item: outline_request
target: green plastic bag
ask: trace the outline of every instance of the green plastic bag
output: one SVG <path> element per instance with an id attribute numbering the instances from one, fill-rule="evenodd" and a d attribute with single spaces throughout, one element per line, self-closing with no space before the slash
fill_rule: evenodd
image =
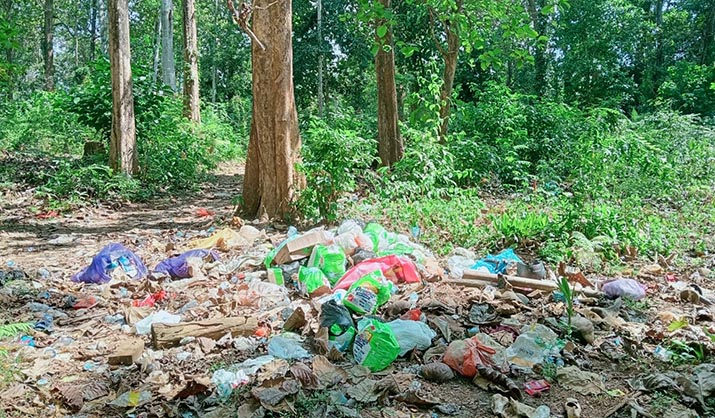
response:
<path id="1" fill-rule="evenodd" d="M 388 240 L 389 236 L 388 232 L 380 224 L 374 223 L 368 223 L 364 229 L 364 233 L 369 236 L 373 243 L 372 251 L 377 253 L 380 248 L 385 248 L 388 244 Z"/>
<path id="2" fill-rule="evenodd" d="M 343 332 L 338 324 L 335 324 L 329 328 L 329 348 L 334 347 L 342 352 L 346 352 L 350 347 L 355 337 L 356 333 L 355 327 L 351 326 Z"/>
<path id="3" fill-rule="evenodd" d="M 348 308 L 354 312 L 361 315 L 375 313 L 378 307 L 389 301 L 391 294 L 391 288 L 380 270 L 376 270 L 363 276 L 350 286 L 343 300 L 343 304 Z"/>
<path id="4" fill-rule="evenodd" d="M 308 295 L 311 294 L 320 288 L 326 286 L 330 289 L 330 283 L 320 269 L 315 267 L 306 267 L 300 266 L 298 273 L 298 287 L 301 292 Z"/>
<path id="5" fill-rule="evenodd" d="M 269 282 L 274 283 L 280 285 L 284 285 L 285 283 L 283 275 L 283 271 L 280 268 L 276 267 L 272 267 L 267 269 L 267 277 Z"/>
<path id="6" fill-rule="evenodd" d="M 344 251 L 336 245 L 327 246 L 320 244 L 315 246 L 307 265 L 309 267 L 318 267 L 325 275 L 328 279 L 331 285 L 333 285 L 346 273 L 346 256 Z"/>
<path id="7" fill-rule="evenodd" d="M 374 319 L 365 318 L 358 322 L 358 332 L 353 345 L 353 353 L 356 363 L 366 367 L 373 372 L 378 372 L 388 367 L 399 356 L 400 348 L 394 333 L 389 326 Z"/>

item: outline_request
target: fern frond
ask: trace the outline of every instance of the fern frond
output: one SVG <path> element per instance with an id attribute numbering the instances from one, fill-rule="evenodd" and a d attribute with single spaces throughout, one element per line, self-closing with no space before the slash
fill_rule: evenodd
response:
<path id="1" fill-rule="evenodd" d="M 33 328 L 33 323 L 15 323 L 13 324 L 0 325 L 0 338 L 13 337 L 18 334 L 26 332 Z"/>

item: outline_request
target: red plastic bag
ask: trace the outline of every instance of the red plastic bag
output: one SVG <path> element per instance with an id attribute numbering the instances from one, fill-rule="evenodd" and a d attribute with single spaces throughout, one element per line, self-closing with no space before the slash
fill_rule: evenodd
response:
<path id="1" fill-rule="evenodd" d="M 342 289 L 347 290 L 352 284 L 365 275 L 379 269 L 387 279 L 395 283 L 415 283 L 421 281 L 415 265 L 408 257 L 397 255 L 390 255 L 363 261 L 347 271 L 334 287 L 334 291 L 338 289 Z"/>
<path id="2" fill-rule="evenodd" d="M 154 307 L 155 303 L 163 300 L 167 298 L 167 293 L 164 289 L 154 294 L 148 296 L 143 300 L 132 300 L 132 306 L 137 307 Z"/>
<path id="3" fill-rule="evenodd" d="M 443 362 L 462 375 L 466 377 L 473 378 L 477 373 L 477 365 L 481 364 L 486 366 L 490 366 L 494 364 L 491 356 L 496 353 L 496 350 L 481 343 L 474 337 L 469 339 L 450 342 L 444 357 Z"/>

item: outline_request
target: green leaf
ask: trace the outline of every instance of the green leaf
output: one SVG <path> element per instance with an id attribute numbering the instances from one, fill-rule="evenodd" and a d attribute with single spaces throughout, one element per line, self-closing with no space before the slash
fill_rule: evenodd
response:
<path id="1" fill-rule="evenodd" d="M 386 25 L 382 25 L 378 27 L 376 31 L 378 37 L 383 38 L 387 33 L 388 28 L 387 27 Z"/>
<path id="2" fill-rule="evenodd" d="M 675 321 L 674 321 L 668 326 L 667 331 L 672 332 L 685 327 L 689 324 L 687 318 L 684 317 L 680 319 Z"/>

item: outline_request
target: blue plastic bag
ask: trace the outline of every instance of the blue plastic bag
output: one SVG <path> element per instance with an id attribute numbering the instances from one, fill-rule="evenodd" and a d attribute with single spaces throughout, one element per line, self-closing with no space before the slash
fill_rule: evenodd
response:
<path id="1" fill-rule="evenodd" d="M 191 277 L 190 270 L 190 266 L 188 262 L 188 258 L 199 258 L 203 259 L 209 256 L 211 257 L 211 261 L 217 261 L 220 257 L 214 250 L 196 249 L 185 252 L 181 255 L 169 258 L 161 262 L 155 267 L 153 271 L 166 273 L 173 278 L 187 278 Z"/>
<path id="2" fill-rule="evenodd" d="M 485 269 L 494 274 L 503 274 L 507 269 L 510 263 L 523 262 L 514 252 L 513 249 L 506 249 L 496 255 L 492 255 L 490 254 L 476 262 L 472 267 L 473 270 Z"/>
<path id="3" fill-rule="evenodd" d="M 127 275 L 134 279 L 139 279 L 144 278 L 147 274 L 147 270 L 140 258 L 136 256 L 133 252 L 122 245 L 117 243 L 110 243 L 101 250 L 93 259 L 91 264 L 78 273 L 73 276 L 71 280 L 77 282 L 100 284 L 111 281 L 111 272 L 117 268 L 122 268 Z"/>

